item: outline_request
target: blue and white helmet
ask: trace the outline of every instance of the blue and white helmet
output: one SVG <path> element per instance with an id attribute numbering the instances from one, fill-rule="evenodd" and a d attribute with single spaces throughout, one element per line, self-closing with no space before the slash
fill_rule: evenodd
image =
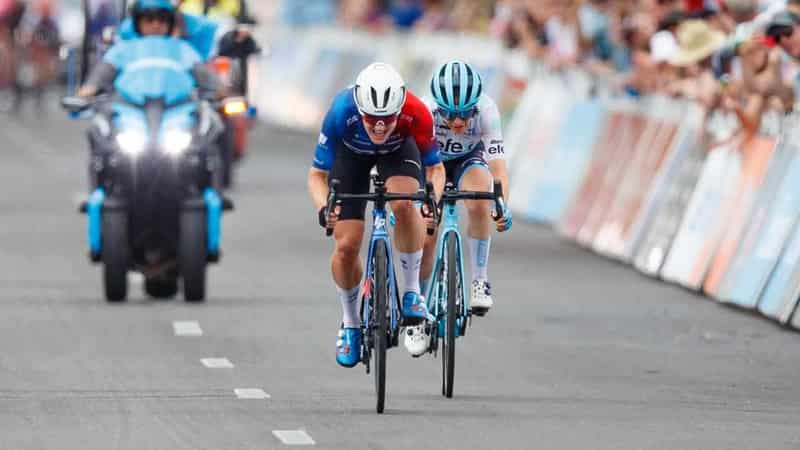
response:
<path id="1" fill-rule="evenodd" d="M 467 63 L 460 61 L 452 61 L 443 65 L 435 72 L 431 82 L 431 91 L 434 99 L 439 107 L 450 113 L 463 113 L 475 107 L 479 100 L 482 92 L 482 81 L 480 75 Z"/>

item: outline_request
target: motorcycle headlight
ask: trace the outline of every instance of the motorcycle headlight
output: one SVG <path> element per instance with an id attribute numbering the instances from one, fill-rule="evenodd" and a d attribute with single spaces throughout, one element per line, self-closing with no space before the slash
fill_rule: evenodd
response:
<path id="1" fill-rule="evenodd" d="M 135 156 L 141 153 L 145 149 L 147 138 L 143 133 L 136 131 L 123 131 L 116 135 L 116 141 L 122 151 L 131 156 Z"/>
<path id="2" fill-rule="evenodd" d="M 168 154 L 173 155 L 179 155 L 191 146 L 192 137 L 192 133 L 182 130 L 171 130 L 164 133 L 163 144 L 164 151 Z"/>

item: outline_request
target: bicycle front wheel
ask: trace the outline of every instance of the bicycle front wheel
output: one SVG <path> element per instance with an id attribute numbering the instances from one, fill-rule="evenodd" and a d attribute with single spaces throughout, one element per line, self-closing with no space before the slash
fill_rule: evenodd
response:
<path id="1" fill-rule="evenodd" d="M 376 411 L 380 414 L 384 413 L 386 378 L 386 357 L 388 342 L 388 307 L 389 297 L 388 274 L 388 261 L 386 245 L 384 242 L 378 242 L 374 250 L 374 282 L 373 309 L 371 329 L 373 334 L 374 371 L 376 395 Z"/>
<path id="2" fill-rule="evenodd" d="M 450 232 L 446 238 L 446 256 L 447 266 L 446 271 L 447 283 L 445 321 L 442 358 L 443 377 L 442 382 L 442 395 L 452 399 L 455 367 L 455 349 L 457 332 L 456 327 L 456 320 L 459 312 L 458 305 L 458 298 L 461 294 L 460 283 L 460 266 L 457 251 L 457 234 Z"/>

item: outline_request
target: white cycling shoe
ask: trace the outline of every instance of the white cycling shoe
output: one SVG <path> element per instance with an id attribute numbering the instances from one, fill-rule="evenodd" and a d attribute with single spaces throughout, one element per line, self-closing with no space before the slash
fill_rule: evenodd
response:
<path id="1" fill-rule="evenodd" d="M 414 357 L 420 357 L 428 350 L 430 341 L 430 335 L 425 332 L 425 323 L 413 326 L 407 326 L 404 333 L 405 337 L 404 340 L 404 344 L 408 352 Z"/>
<path id="2" fill-rule="evenodd" d="M 478 316 L 482 316 L 486 314 L 493 305 L 493 300 L 491 294 L 491 286 L 488 281 L 478 280 L 474 280 L 472 284 L 472 293 L 470 305 L 474 314 Z"/>

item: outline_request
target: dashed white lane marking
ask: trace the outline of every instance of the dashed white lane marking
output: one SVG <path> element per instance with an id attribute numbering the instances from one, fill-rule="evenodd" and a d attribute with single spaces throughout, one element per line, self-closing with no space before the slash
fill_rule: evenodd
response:
<path id="1" fill-rule="evenodd" d="M 268 399 L 272 397 L 262 389 L 258 388 L 238 388 L 233 390 L 238 399 Z"/>
<path id="2" fill-rule="evenodd" d="M 303 430 L 274 430 L 273 435 L 286 445 L 315 445 L 315 442 L 307 432 Z"/>
<path id="3" fill-rule="evenodd" d="M 173 321 L 173 328 L 175 336 L 203 336 L 203 331 L 200 327 L 199 323 L 195 321 Z"/>
<path id="4" fill-rule="evenodd" d="M 234 364 L 226 358 L 202 358 L 201 362 L 206 368 L 223 369 L 234 368 Z"/>

